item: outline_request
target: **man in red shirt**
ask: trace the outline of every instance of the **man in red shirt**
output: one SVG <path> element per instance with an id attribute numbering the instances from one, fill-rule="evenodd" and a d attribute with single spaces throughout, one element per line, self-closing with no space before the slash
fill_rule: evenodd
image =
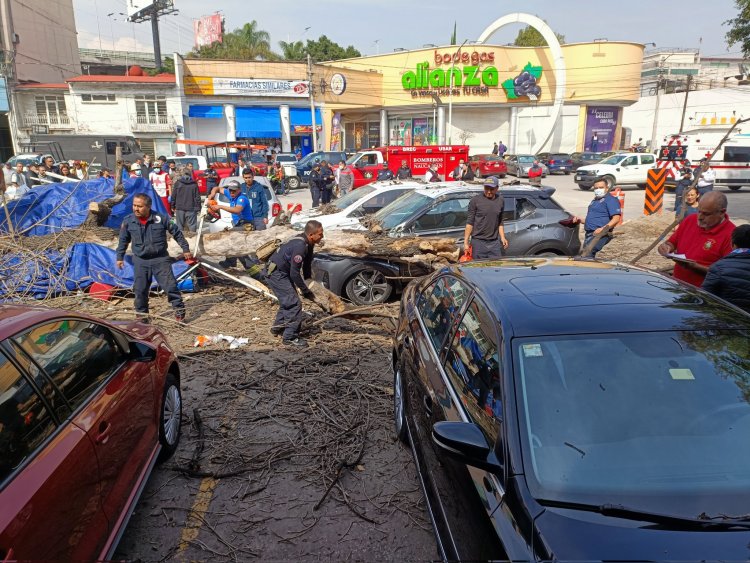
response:
<path id="1" fill-rule="evenodd" d="M 726 213 L 727 199 L 723 193 L 713 191 L 707 193 L 700 198 L 697 214 L 687 216 L 668 240 L 658 247 L 658 252 L 663 256 L 673 259 L 675 263 L 673 278 L 701 287 L 709 266 L 732 251 L 731 235 L 735 227 Z"/>

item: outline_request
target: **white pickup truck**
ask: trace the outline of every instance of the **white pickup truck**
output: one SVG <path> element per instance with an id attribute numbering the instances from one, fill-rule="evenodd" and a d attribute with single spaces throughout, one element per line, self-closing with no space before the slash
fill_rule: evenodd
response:
<path id="1" fill-rule="evenodd" d="M 641 188 L 645 189 L 647 180 L 648 170 L 656 168 L 656 159 L 654 155 L 649 153 L 617 153 L 595 164 L 582 166 L 577 169 L 574 180 L 581 190 L 589 190 L 598 179 L 605 179 L 610 189 L 616 185 L 635 184 Z"/>

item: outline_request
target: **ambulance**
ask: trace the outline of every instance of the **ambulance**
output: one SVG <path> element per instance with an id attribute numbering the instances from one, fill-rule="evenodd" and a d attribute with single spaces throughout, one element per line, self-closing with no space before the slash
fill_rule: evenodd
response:
<path id="1" fill-rule="evenodd" d="M 428 145 L 424 146 L 395 146 L 379 147 L 360 151 L 351 156 L 347 161 L 354 173 L 354 189 L 376 181 L 380 172 L 389 169 L 395 176 L 403 161 L 406 161 L 411 170 L 413 179 L 423 179 L 430 165 L 436 164 L 438 173 L 442 180 L 450 181 L 454 179 L 450 176 L 462 159 L 468 164 L 469 156 L 469 147 L 465 145 Z"/>
<path id="2" fill-rule="evenodd" d="M 701 129 L 666 136 L 659 150 L 657 161 L 657 168 L 665 168 L 667 172 L 667 186 L 674 186 L 679 179 L 679 173 L 685 159 L 689 160 L 691 168 L 696 168 L 702 158 L 709 157 L 729 130 Z M 743 133 L 738 127 L 712 158 L 710 166 L 715 171 L 716 177 L 715 185 L 728 187 L 732 190 L 738 190 L 744 186 L 750 186 L 750 133 Z"/>

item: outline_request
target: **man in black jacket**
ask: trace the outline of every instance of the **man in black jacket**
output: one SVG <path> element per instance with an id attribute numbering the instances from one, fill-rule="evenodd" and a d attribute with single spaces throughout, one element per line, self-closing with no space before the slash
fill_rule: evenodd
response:
<path id="1" fill-rule="evenodd" d="M 750 223 L 736 227 L 732 233 L 731 238 L 733 248 L 732 252 L 711 265 L 701 287 L 750 313 Z"/>
<path id="2" fill-rule="evenodd" d="M 182 173 L 173 184 L 170 197 L 170 206 L 175 212 L 175 216 L 177 224 L 183 231 L 197 232 L 197 220 L 198 214 L 201 208 L 201 203 L 198 185 L 194 178 L 190 169 L 186 167 L 183 169 Z"/>
<path id="3" fill-rule="evenodd" d="M 310 277 L 315 245 L 323 239 L 323 228 L 321 223 L 315 220 L 309 220 L 305 226 L 304 233 L 291 239 L 279 247 L 268 261 L 266 282 L 278 299 L 279 309 L 274 324 L 271 328 L 272 334 L 283 337 L 283 343 L 290 346 L 307 347 L 307 342 L 299 336 L 303 316 L 301 302 L 297 293 L 297 288 L 306 299 L 313 299 L 313 294 L 304 280 Z"/>
<path id="4" fill-rule="evenodd" d="M 181 322 L 185 316 L 184 304 L 171 267 L 166 234 L 168 231 L 182 248 L 186 261 L 192 258 L 187 241 L 178 226 L 168 216 L 151 212 L 152 200 L 147 194 L 139 193 L 134 196 L 132 205 L 133 213 L 125 217 L 121 225 L 118 245 L 116 251 L 116 267 L 121 270 L 124 266 L 124 257 L 128 246 L 132 243 L 134 277 L 135 311 L 147 323 L 149 308 L 149 292 L 153 276 L 167 295 L 168 299 L 174 310 L 176 319 Z"/>
<path id="5" fill-rule="evenodd" d="M 326 160 L 321 161 L 320 176 L 322 181 L 321 186 L 321 203 L 326 204 L 330 203 L 332 197 L 333 183 L 335 180 L 335 175 Z"/>

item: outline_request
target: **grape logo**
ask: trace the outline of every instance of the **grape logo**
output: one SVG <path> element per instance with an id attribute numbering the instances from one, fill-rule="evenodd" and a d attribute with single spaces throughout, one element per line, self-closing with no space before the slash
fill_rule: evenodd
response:
<path id="1" fill-rule="evenodd" d="M 508 100 L 515 100 L 519 98 L 526 97 L 533 101 L 538 100 L 541 96 L 541 88 L 538 83 L 542 73 L 542 66 L 532 66 L 529 61 L 520 74 L 514 78 L 506 80 L 502 84 Z"/>

